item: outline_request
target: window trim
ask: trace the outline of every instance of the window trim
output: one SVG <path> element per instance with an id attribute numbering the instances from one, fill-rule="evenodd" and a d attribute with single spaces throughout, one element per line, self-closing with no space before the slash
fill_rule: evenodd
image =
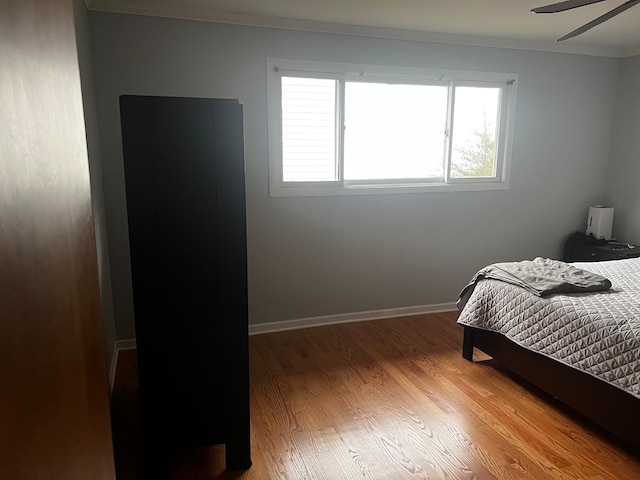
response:
<path id="1" fill-rule="evenodd" d="M 470 191 L 507 190 L 509 186 L 518 74 L 509 73 L 481 72 L 399 67 L 292 60 L 267 58 L 267 82 L 269 165 L 269 193 L 271 197 L 348 195 Z M 500 111 L 498 115 L 499 128 L 496 137 L 496 177 L 450 178 L 451 132 L 447 135 L 445 148 L 449 151 L 445 159 L 443 179 L 403 179 L 399 183 L 383 180 L 347 181 L 343 177 L 344 132 L 342 115 L 344 111 L 344 91 L 345 81 L 361 78 L 365 75 L 372 81 L 391 81 L 395 83 L 408 82 L 412 84 L 442 84 L 456 86 L 476 86 L 487 84 L 501 87 Z M 328 78 L 337 80 L 337 105 L 338 177 L 337 181 L 305 182 L 283 181 L 282 144 L 281 76 L 295 76 L 317 78 Z M 454 115 L 450 104 L 448 115 Z M 448 102 L 455 101 L 452 94 Z M 451 125 L 450 117 L 447 124 Z"/>

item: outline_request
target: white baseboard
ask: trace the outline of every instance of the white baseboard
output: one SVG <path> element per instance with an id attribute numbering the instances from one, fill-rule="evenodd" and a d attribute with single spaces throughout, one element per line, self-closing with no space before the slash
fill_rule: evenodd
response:
<path id="1" fill-rule="evenodd" d="M 254 335 L 327 325 L 393 318 L 426 314 L 448 312 L 457 310 L 456 302 L 439 304 L 395 308 L 389 309 L 312 317 L 282 321 L 249 325 L 249 335 Z M 119 352 L 136 348 L 136 338 L 116 341 L 109 373 L 109 380 L 110 392 L 113 391 Z"/>
<path id="2" fill-rule="evenodd" d="M 447 312 L 457 310 L 456 302 L 442 304 L 404 307 L 389 309 L 322 316 L 297 319 L 275 322 L 249 325 L 249 335 L 253 335 L 283 331 L 326 325 L 356 322 L 362 321 L 383 319 L 434 313 Z"/>
<path id="3" fill-rule="evenodd" d="M 135 338 L 131 339 L 126 339 L 115 341 L 114 352 L 112 356 L 111 363 L 109 371 L 109 389 L 110 395 L 113 391 L 113 387 L 114 385 L 117 366 L 119 353 L 120 351 L 134 349 L 136 348 L 136 339 Z"/>

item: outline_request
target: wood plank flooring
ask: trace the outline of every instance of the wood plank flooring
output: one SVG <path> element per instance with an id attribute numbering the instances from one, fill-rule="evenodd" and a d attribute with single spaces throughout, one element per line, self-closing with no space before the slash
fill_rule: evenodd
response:
<path id="1" fill-rule="evenodd" d="M 246 471 L 224 472 L 224 446 L 218 445 L 176 455 L 171 480 L 237 479 L 248 480 L 337 480 L 359 479 L 380 480 L 423 479 L 596 479 L 629 480 L 640 479 L 640 456 L 580 417 L 502 369 L 477 350 L 474 364 L 461 357 L 462 329 L 455 322 L 457 312 L 444 313 L 311 328 L 249 337 L 253 466 Z M 137 479 L 140 446 L 135 351 L 121 352 L 112 399 L 112 416 L 118 480 Z"/>

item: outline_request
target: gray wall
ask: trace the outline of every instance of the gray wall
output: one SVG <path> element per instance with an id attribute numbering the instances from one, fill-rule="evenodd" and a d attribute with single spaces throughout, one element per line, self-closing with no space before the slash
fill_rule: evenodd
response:
<path id="1" fill-rule="evenodd" d="M 434 44 L 226 25 L 92 12 L 90 19 L 97 105 L 99 118 L 115 312 L 119 339 L 134 336 L 118 104 L 119 94 L 169 95 L 237 98 L 245 105 L 245 123 L 250 324 L 325 315 L 452 302 L 475 271 L 488 263 L 545 256 L 559 258 L 565 237 L 584 226 L 589 204 L 603 202 L 619 63 L 617 59 L 505 49 Z M 266 57 L 518 73 L 519 81 L 510 190 L 502 191 L 307 198 L 269 198 L 268 193 L 268 165 L 266 75 Z"/>
<path id="2" fill-rule="evenodd" d="M 640 244 L 640 89 L 640 56 L 621 59 L 618 87 L 618 92 L 611 150 L 608 189 L 609 204 L 615 207 L 614 213 L 613 232 L 614 236 L 624 241 Z"/>
<path id="3" fill-rule="evenodd" d="M 104 183 L 102 177 L 99 138 L 90 46 L 89 14 L 82 0 L 74 0 L 74 9 L 76 33 L 85 123 L 91 182 L 92 208 L 96 240 L 96 244 L 101 300 L 101 311 L 104 341 L 108 367 L 110 367 L 117 335 L 113 307 L 112 284 L 111 279 L 104 195 Z"/>

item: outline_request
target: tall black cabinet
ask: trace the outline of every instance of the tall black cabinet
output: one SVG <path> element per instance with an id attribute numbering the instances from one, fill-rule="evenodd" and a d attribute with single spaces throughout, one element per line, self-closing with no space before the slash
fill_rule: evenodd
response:
<path id="1" fill-rule="evenodd" d="M 120 104 L 140 391 L 144 473 L 149 479 L 166 476 L 173 453 L 189 447 L 225 444 L 227 470 L 245 469 L 251 466 L 250 444 L 247 285 L 243 121 L 242 105 L 234 100 L 140 96 L 121 96 Z"/>

